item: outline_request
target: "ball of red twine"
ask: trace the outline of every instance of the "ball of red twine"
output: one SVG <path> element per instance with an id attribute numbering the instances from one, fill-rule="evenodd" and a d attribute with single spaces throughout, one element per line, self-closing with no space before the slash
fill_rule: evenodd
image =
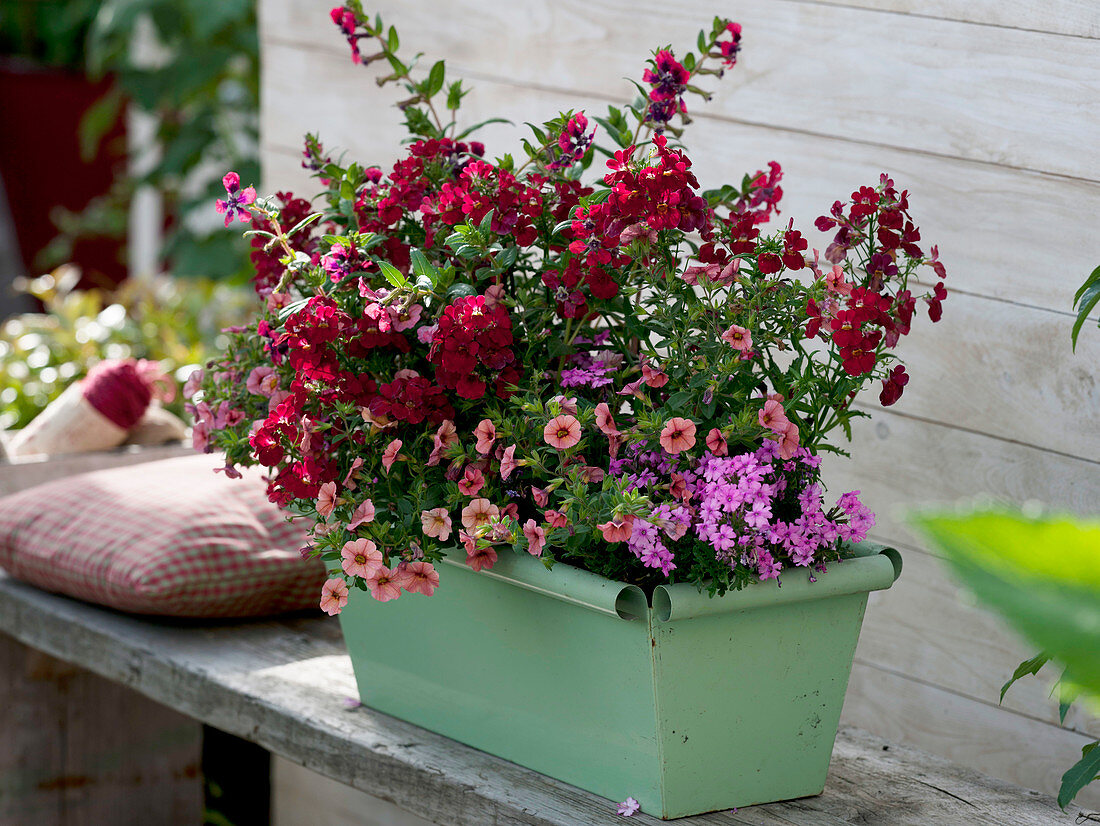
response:
<path id="1" fill-rule="evenodd" d="M 156 374 L 155 366 L 147 362 L 138 362 L 132 359 L 102 361 L 91 369 L 81 385 L 84 398 L 103 416 L 121 428 L 128 430 L 138 423 L 146 411 L 153 397 L 155 386 L 161 376 Z"/>

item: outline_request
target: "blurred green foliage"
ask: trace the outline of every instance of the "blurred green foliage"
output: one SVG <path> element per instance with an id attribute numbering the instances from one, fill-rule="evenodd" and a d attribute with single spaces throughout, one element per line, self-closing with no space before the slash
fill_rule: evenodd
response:
<path id="1" fill-rule="evenodd" d="M 132 357 L 160 361 L 163 370 L 182 384 L 194 368 L 227 345 L 221 328 L 242 323 L 256 313 L 256 297 L 250 290 L 205 279 L 175 280 L 167 277 L 129 281 L 113 292 L 74 289 L 80 274 L 74 267 L 64 267 L 24 284 L 25 291 L 42 301 L 46 312 L 17 315 L 0 325 L 0 430 L 24 427 L 71 383 L 85 375 L 90 367 L 102 359 Z M 165 406 L 181 416 L 182 400 L 178 394 L 175 402 Z"/>
<path id="2" fill-rule="evenodd" d="M 1049 658 L 1066 666 L 1062 681 L 1070 685 L 1070 694 L 1082 692 L 1100 700 L 1100 521 L 1087 521 L 1064 517 L 1031 518 L 1010 512 L 989 510 L 966 514 L 929 512 L 912 516 L 911 521 L 943 554 L 956 575 L 981 602 L 997 611 L 1022 635 L 1045 652 L 1022 664 L 1003 691 L 1021 676 L 1036 673 Z M 1100 744 L 1094 742 L 1084 747 L 1081 760 L 1064 774 L 1058 800 L 1064 808 L 1085 785 L 1100 777 Z M 1063 720 L 1068 703 L 1063 703 Z"/>
<path id="3" fill-rule="evenodd" d="M 246 185 L 259 182 L 258 114 L 259 102 L 259 52 L 255 0 L 3 0 L 0 4 L 0 54 L 15 54 L 50 65 L 82 70 L 92 79 L 113 78 L 112 88 L 84 114 L 79 141 L 86 161 L 95 156 L 101 141 L 124 114 L 127 106 L 156 118 L 156 148 L 132 146 L 128 171 L 111 190 L 81 214 L 59 209 L 55 220 L 62 234 L 46 251 L 42 262 L 47 268 L 65 263 L 76 237 L 123 237 L 130 201 L 137 187 L 152 186 L 162 195 L 168 220 L 161 257 L 163 268 L 180 277 L 227 278 L 243 282 L 249 277 L 248 242 L 237 233 L 226 233 L 214 212 L 214 200 L 225 193 L 219 181 L 227 170 L 237 171 Z"/>

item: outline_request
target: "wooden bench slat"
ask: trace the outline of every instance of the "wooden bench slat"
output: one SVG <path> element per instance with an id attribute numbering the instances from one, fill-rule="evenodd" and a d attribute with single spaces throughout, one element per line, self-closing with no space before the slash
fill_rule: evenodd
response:
<path id="1" fill-rule="evenodd" d="M 519 826 L 586 826 L 624 822 L 606 800 L 364 707 L 349 709 L 345 700 L 356 695 L 354 678 L 336 621 L 314 616 L 260 622 L 220 623 L 178 622 L 132 617 L 40 591 L 0 574 L 0 630 L 33 647 L 131 687 L 153 699 L 215 727 L 256 742 L 275 753 L 429 819 L 457 826 Z M 917 751 L 899 747 L 856 729 L 841 729 L 826 790 L 820 797 L 682 819 L 683 826 L 837 826 L 854 823 L 888 826 L 954 826 L 966 822 L 1011 826 L 1038 826 L 1068 820 L 1049 797 L 997 781 Z M 662 821 L 639 814 L 629 822 L 654 825 Z"/>

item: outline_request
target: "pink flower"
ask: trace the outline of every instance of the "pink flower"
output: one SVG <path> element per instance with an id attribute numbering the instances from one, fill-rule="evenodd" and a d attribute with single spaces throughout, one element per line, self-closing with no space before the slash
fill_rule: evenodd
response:
<path id="1" fill-rule="evenodd" d="M 426 596 L 432 596 L 440 581 L 439 575 L 432 564 L 421 560 L 416 560 L 411 562 L 403 563 L 399 566 L 400 581 L 400 587 L 411 593 L 420 593 Z"/>
<path id="2" fill-rule="evenodd" d="M 399 597 L 401 593 L 401 587 L 395 580 L 394 572 L 382 565 L 370 577 L 366 578 L 366 584 L 373 598 L 381 602 L 386 602 Z"/>
<path id="3" fill-rule="evenodd" d="M 391 309 L 389 312 L 393 331 L 402 332 L 415 326 L 419 321 L 423 308 L 420 304 L 414 304 L 403 312 L 397 312 Z"/>
<path id="4" fill-rule="evenodd" d="M 542 551 L 545 544 L 545 530 L 536 523 L 534 519 L 528 519 L 522 528 L 524 536 L 527 538 L 529 544 L 528 549 L 529 553 L 535 556 L 541 556 Z"/>
<path id="5" fill-rule="evenodd" d="M 566 397 L 563 395 L 559 395 L 552 398 L 550 402 L 556 402 L 559 406 L 561 413 L 575 416 L 578 414 L 577 399 L 574 397 Z"/>
<path id="6" fill-rule="evenodd" d="M 383 453 L 382 458 L 382 464 L 387 474 L 398 457 L 398 452 L 404 443 L 399 439 L 394 439 L 388 444 Z"/>
<path id="7" fill-rule="evenodd" d="M 478 498 L 471 501 L 461 512 L 461 522 L 468 531 L 487 523 L 499 516 L 499 509 L 486 498 Z"/>
<path id="8" fill-rule="evenodd" d="M 371 499 L 366 499 L 356 507 L 347 526 L 348 531 L 353 531 L 361 525 L 366 523 L 370 523 L 374 520 L 376 513 L 375 507 Z"/>
<path id="9" fill-rule="evenodd" d="M 544 489 L 532 486 L 531 490 L 532 496 L 537 506 L 544 509 L 548 503 L 548 495 Z"/>
<path id="10" fill-rule="evenodd" d="M 585 465 L 580 468 L 586 482 L 590 484 L 598 484 L 603 481 L 606 476 L 605 471 L 601 468 L 595 466 Z"/>
<path id="11" fill-rule="evenodd" d="M 572 415 L 562 414 L 551 420 L 545 427 L 543 433 L 544 440 L 553 447 L 560 450 L 573 447 L 579 443 L 581 436 L 581 429 L 579 421 Z"/>
<path id="12" fill-rule="evenodd" d="M 485 480 L 482 471 L 472 464 L 466 466 L 463 477 L 458 483 L 459 490 L 463 495 L 470 496 L 475 496 L 485 484 Z"/>
<path id="13" fill-rule="evenodd" d="M 348 588 L 346 582 L 341 578 L 330 578 L 323 584 L 320 602 L 321 609 L 331 616 L 338 614 L 348 601 Z"/>
<path id="14" fill-rule="evenodd" d="M 640 398 L 644 398 L 639 387 L 644 383 L 644 379 L 640 378 L 633 382 L 625 384 L 621 390 L 617 391 L 617 395 L 632 395 Z"/>
<path id="15" fill-rule="evenodd" d="M 696 426 L 693 421 L 680 417 L 673 417 L 666 424 L 661 432 L 659 442 L 668 454 L 677 454 L 692 447 L 695 443 Z"/>
<path id="16" fill-rule="evenodd" d="M 363 459 L 360 457 L 356 457 L 351 466 L 342 483 L 345 488 L 349 490 L 355 490 L 356 486 L 357 486 L 353 478 L 356 472 L 363 464 Z"/>
<path id="17" fill-rule="evenodd" d="M 728 329 L 721 334 L 721 339 L 727 343 L 736 350 L 743 352 L 749 352 L 752 348 L 752 339 L 751 332 L 745 328 L 735 325 L 731 325 Z"/>
<path id="18" fill-rule="evenodd" d="M 445 420 L 440 425 L 433 437 L 433 449 L 427 462 L 427 466 L 435 466 L 440 462 L 447 447 L 459 441 L 455 425 L 452 420 Z"/>
<path id="19" fill-rule="evenodd" d="M 622 816 L 627 817 L 631 816 L 640 810 L 640 805 L 638 801 L 631 797 L 629 797 L 618 805 L 617 813 Z"/>
<path id="20" fill-rule="evenodd" d="M 670 473 L 671 482 L 669 491 L 672 496 L 686 502 L 692 497 L 692 493 L 687 484 L 685 477 L 679 473 Z"/>
<path id="21" fill-rule="evenodd" d="M 655 388 L 659 388 L 665 385 L 669 379 L 665 372 L 651 368 L 647 363 L 643 362 L 641 368 L 643 380 L 648 386 Z"/>
<path id="22" fill-rule="evenodd" d="M 780 402 L 773 399 L 768 399 L 765 403 L 763 408 L 758 413 L 758 420 L 760 425 L 776 433 L 783 433 L 790 423 Z"/>
<path id="23" fill-rule="evenodd" d="M 601 402 L 595 406 L 596 424 L 599 430 L 606 435 L 611 436 L 616 436 L 621 433 L 617 428 L 608 404 Z"/>
<path id="24" fill-rule="evenodd" d="M 377 548 L 374 542 L 369 539 L 362 538 L 346 542 L 341 550 L 342 566 L 345 573 L 367 579 L 373 576 L 376 571 L 384 565 L 383 555 Z"/>
<path id="25" fill-rule="evenodd" d="M 278 388 L 278 376 L 274 368 L 269 366 L 258 366 L 252 370 L 246 380 L 246 388 L 249 393 L 270 398 Z"/>
<path id="26" fill-rule="evenodd" d="M 482 455 L 488 455 L 496 438 L 496 433 L 494 424 L 490 419 L 486 418 L 481 421 L 474 430 L 474 435 L 476 439 L 476 450 Z"/>
<path id="27" fill-rule="evenodd" d="M 517 446 L 514 443 L 505 449 L 500 464 L 500 472 L 502 480 L 507 480 L 518 466 L 518 462 L 514 458 L 515 451 Z"/>
<path id="28" fill-rule="evenodd" d="M 325 482 L 320 488 L 316 504 L 316 509 L 321 516 L 327 518 L 334 510 L 338 502 L 336 495 L 336 486 L 335 482 Z"/>
<path id="29" fill-rule="evenodd" d="M 826 290 L 831 293 L 842 295 L 850 295 L 852 291 L 852 286 L 845 281 L 843 267 L 837 263 L 825 278 Z"/>
<path id="30" fill-rule="evenodd" d="M 422 529 L 426 536 L 437 538 L 443 541 L 447 540 L 451 532 L 452 522 L 449 513 L 445 508 L 439 507 L 421 512 Z"/>
<path id="31" fill-rule="evenodd" d="M 604 540 L 610 543 L 627 541 L 632 534 L 632 527 L 635 519 L 634 515 L 629 515 L 618 516 L 605 523 L 597 525 L 603 534 Z"/>
<path id="32" fill-rule="evenodd" d="M 715 427 L 708 433 L 705 443 L 708 449 L 716 456 L 728 456 L 728 445 L 720 430 Z"/>
<path id="33" fill-rule="evenodd" d="M 498 559 L 498 555 L 491 546 L 479 547 L 475 546 L 472 550 L 467 547 L 467 555 L 466 564 L 475 571 L 479 571 L 484 568 L 491 569 L 495 564 Z"/>
<path id="34" fill-rule="evenodd" d="M 779 441 L 779 456 L 784 460 L 792 458 L 795 454 L 799 445 L 799 428 L 794 423 L 788 422 L 786 427 L 781 433 L 781 438 Z"/>
<path id="35" fill-rule="evenodd" d="M 553 509 L 544 511 L 544 516 L 545 518 L 552 528 L 565 528 L 568 524 L 568 517 L 563 513 Z"/>

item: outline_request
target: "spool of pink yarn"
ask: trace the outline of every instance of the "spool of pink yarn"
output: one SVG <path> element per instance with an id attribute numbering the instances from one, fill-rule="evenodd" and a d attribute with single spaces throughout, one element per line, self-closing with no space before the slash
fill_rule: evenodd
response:
<path id="1" fill-rule="evenodd" d="M 13 455 L 43 454 L 52 455 L 109 448 L 122 443 L 130 430 L 141 420 L 154 398 L 169 400 L 174 396 L 175 385 L 156 363 L 131 359 L 106 360 L 94 366 L 84 380 L 72 386 L 60 397 L 52 403 L 26 428 L 16 435 L 10 447 Z"/>
<path id="2" fill-rule="evenodd" d="M 139 372 L 137 364 L 134 360 L 110 360 L 101 362 L 93 367 L 81 384 L 83 397 L 100 413 L 120 428 L 127 430 L 134 426 L 145 413 L 153 397 L 153 390 L 150 382 Z"/>

